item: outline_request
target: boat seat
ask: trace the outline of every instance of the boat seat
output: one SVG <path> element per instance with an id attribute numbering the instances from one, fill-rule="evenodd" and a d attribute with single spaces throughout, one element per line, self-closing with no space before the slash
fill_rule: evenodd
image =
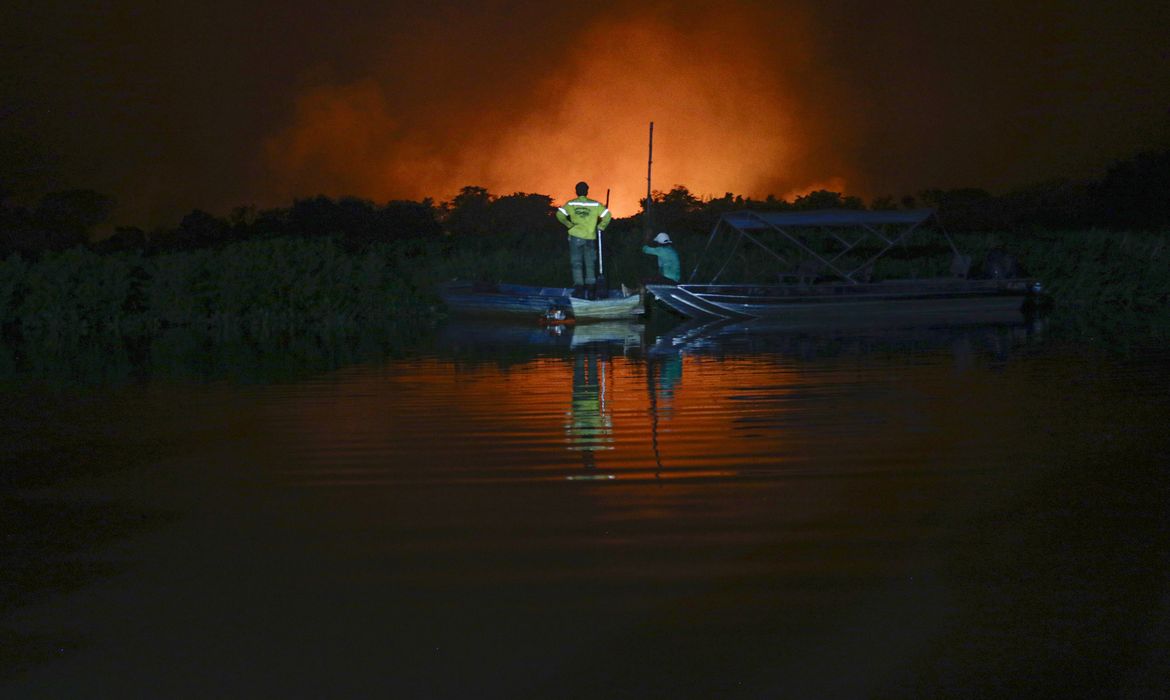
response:
<path id="1" fill-rule="evenodd" d="M 874 277 L 874 263 L 871 261 L 862 267 L 854 271 L 850 275 L 855 282 L 862 283 L 869 283 L 873 281 Z"/>
<path id="2" fill-rule="evenodd" d="M 1001 249 L 994 249 L 989 252 L 986 257 L 983 264 L 983 272 L 984 276 L 990 279 L 1006 279 L 1016 277 L 1019 275 L 1018 265 L 1015 258 Z"/>
<path id="3" fill-rule="evenodd" d="M 812 284 L 820 275 L 823 270 L 823 265 L 819 261 L 811 259 L 806 259 L 799 264 L 796 269 L 794 275 L 800 284 L 805 285 Z"/>

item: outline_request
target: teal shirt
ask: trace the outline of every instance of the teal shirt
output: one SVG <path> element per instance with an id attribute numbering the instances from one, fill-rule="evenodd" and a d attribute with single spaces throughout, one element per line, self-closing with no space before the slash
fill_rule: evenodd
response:
<path id="1" fill-rule="evenodd" d="M 656 256 L 658 265 L 659 272 L 662 276 L 670 279 L 675 282 L 679 282 L 681 278 L 681 264 L 679 256 L 672 245 L 656 246 L 644 245 L 642 249 L 644 253 Z"/>

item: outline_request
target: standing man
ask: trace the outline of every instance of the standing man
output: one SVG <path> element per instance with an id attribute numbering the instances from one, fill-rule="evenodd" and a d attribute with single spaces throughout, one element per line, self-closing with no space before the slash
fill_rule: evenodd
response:
<path id="1" fill-rule="evenodd" d="M 593 287 L 596 283 L 597 245 L 597 234 L 599 230 L 604 231 L 612 218 L 608 208 L 587 196 L 589 187 L 586 182 L 578 182 L 575 188 L 577 197 L 557 209 L 556 218 L 567 228 L 573 284 L 575 288 L 573 295 L 579 298 L 592 298 L 594 294 Z"/>

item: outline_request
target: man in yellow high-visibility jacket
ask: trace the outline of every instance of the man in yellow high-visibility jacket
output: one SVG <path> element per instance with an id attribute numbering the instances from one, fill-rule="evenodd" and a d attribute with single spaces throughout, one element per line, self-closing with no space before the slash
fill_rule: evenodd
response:
<path id="1" fill-rule="evenodd" d="M 577 197 L 557 209 L 556 218 L 568 229 L 568 236 L 573 283 L 575 287 L 574 296 L 581 296 L 586 292 L 585 287 L 592 289 L 596 282 L 597 246 L 597 233 L 607 227 L 611 219 L 610 211 L 606 206 L 588 197 L 588 183 L 578 182 L 575 189 Z"/>

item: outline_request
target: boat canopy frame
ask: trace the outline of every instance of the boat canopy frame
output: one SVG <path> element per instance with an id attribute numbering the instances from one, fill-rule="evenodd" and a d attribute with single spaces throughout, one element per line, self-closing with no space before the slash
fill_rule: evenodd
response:
<path id="1" fill-rule="evenodd" d="M 715 224 L 703 250 L 688 278 L 688 283 L 715 284 L 736 254 L 745 240 L 757 246 L 790 270 L 779 274 L 780 278 L 804 279 L 829 271 L 846 284 L 860 284 L 866 282 L 866 271 L 895 246 L 903 242 L 926 222 L 937 218 L 935 208 L 922 209 L 869 211 L 865 210 L 833 209 L 782 212 L 742 210 L 723 214 Z M 696 277 L 718 234 L 724 229 L 731 229 L 737 237 L 728 256 L 710 280 L 698 282 Z M 815 269 L 793 270 L 791 262 L 751 232 L 774 231 L 809 257 L 804 261 L 813 260 Z M 834 253 L 821 254 L 811 248 L 797 229 L 827 230 L 827 235 L 842 247 Z M 879 251 L 851 269 L 841 264 L 842 258 L 863 243 L 875 239 L 882 245 Z M 940 231 L 954 253 L 958 269 L 953 271 L 965 276 L 970 259 L 961 254 L 950 235 L 939 226 Z"/>

